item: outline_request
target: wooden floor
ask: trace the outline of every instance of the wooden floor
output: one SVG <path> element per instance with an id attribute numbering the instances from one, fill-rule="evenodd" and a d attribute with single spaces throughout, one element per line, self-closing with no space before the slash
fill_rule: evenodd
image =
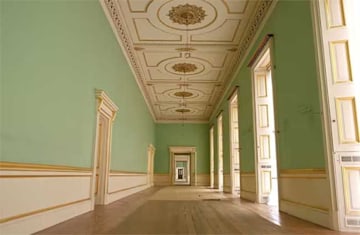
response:
<path id="1" fill-rule="evenodd" d="M 125 198 L 106 206 L 97 206 L 95 210 L 42 231 L 36 234 L 313 234 L 328 235 L 343 234 L 350 235 L 350 233 L 341 233 L 330 230 L 279 212 L 276 207 L 256 204 L 235 198 L 228 194 L 224 194 L 205 188 L 200 187 L 178 186 L 174 187 L 152 188 Z"/>

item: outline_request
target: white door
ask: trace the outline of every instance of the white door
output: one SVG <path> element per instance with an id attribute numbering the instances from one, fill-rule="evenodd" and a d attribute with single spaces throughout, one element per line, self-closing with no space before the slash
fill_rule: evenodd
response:
<path id="1" fill-rule="evenodd" d="M 328 120 L 324 121 L 329 124 L 329 134 L 332 156 L 330 160 L 334 166 L 336 191 L 337 193 L 338 214 L 340 229 L 350 231 L 360 231 L 360 131 L 359 127 L 360 97 L 360 0 L 327 0 L 317 2 L 320 15 L 321 40 L 325 75 L 324 77 L 325 89 L 327 92 L 327 101 L 329 114 L 325 114 Z"/>
<path id="2" fill-rule="evenodd" d="M 223 127 L 222 116 L 221 114 L 218 118 L 217 122 L 218 134 L 218 185 L 219 191 L 223 191 L 224 178 L 223 175 Z"/>
<path id="3" fill-rule="evenodd" d="M 210 132 L 210 187 L 213 188 L 214 188 L 214 127 L 211 127 Z"/>
<path id="4" fill-rule="evenodd" d="M 253 77 L 254 105 L 255 117 L 254 121 L 255 131 L 256 156 L 257 190 L 257 199 L 259 203 L 265 203 L 269 202 L 272 193 L 277 197 L 277 192 L 276 188 L 277 184 L 276 156 L 275 133 L 274 111 L 273 100 L 271 68 L 270 49 L 267 49 L 253 69 Z"/>
<path id="5" fill-rule="evenodd" d="M 230 107 L 229 105 L 230 115 L 230 143 L 231 163 L 231 167 L 230 165 L 231 173 L 231 184 L 232 190 L 231 190 L 233 194 L 239 194 L 240 192 L 240 168 L 239 147 L 239 143 L 238 110 L 238 104 L 237 95 L 235 94 L 230 101 Z"/>

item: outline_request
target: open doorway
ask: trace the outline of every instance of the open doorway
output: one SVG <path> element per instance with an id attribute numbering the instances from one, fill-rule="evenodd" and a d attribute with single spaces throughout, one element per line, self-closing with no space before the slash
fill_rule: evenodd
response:
<path id="1" fill-rule="evenodd" d="M 118 108 L 111 100 L 104 91 L 100 90 L 96 90 L 97 106 L 97 118 L 96 131 L 95 154 L 94 158 L 93 179 L 93 189 L 94 195 L 92 199 L 95 206 L 96 205 L 102 205 L 107 204 L 107 186 L 109 175 L 110 162 L 111 154 L 111 150 L 112 124 L 115 118 Z"/>
<path id="2" fill-rule="evenodd" d="M 210 188 L 214 188 L 214 128 L 213 125 L 210 129 Z"/>
<path id="3" fill-rule="evenodd" d="M 196 148 L 188 146 L 169 146 L 170 158 L 170 164 L 169 169 L 171 180 L 171 185 L 189 185 L 196 186 L 197 182 L 196 159 Z"/>
<path id="4" fill-rule="evenodd" d="M 229 105 L 230 128 L 230 155 L 231 153 L 230 159 L 231 181 L 231 190 L 232 194 L 239 195 L 240 193 L 240 169 L 239 146 L 239 138 L 238 115 L 238 107 L 237 90 L 236 88 L 231 97 L 230 96 Z"/>
<path id="5" fill-rule="evenodd" d="M 272 64 L 270 51 L 271 39 L 265 46 L 259 56 L 252 69 L 252 77 L 254 114 L 255 152 L 255 161 L 256 165 L 255 168 L 257 183 L 257 201 L 260 203 L 266 203 L 272 205 L 278 205 L 278 196 L 277 159 L 276 154 L 277 154 L 275 130 L 274 101 L 273 92 Z"/>
<path id="6" fill-rule="evenodd" d="M 218 187 L 219 191 L 223 191 L 224 184 L 223 167 L 223 123 L 222 114 L 220 114 L 217 119 L 217 123 L 218 145 Z"/>
<path id="7" fill-rule="evenodd" d="M 174 184 L 179 185 L 190 185 L 190 154 L 175 154 L 174 161 L 175 176 L 174 180 Z"/>

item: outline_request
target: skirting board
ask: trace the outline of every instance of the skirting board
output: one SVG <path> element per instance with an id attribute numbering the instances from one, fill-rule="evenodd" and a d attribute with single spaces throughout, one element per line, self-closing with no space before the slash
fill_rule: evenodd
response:
<path id="1" fill-rule="evenodd" d="M 248 200 L 254 202 L 256 201 L 256 193 L 244 191 L 240 191 L 240 198 L 243 199 Z"/>
<path id="2" fill-rule="evenodd" d="M 281 211 L 294 216 L 311 222 L 329 228 L 331 228 L 331 217 L 328 211 L 326 211 L 310 207 L 292 202 L 281 200 L 280 201 L 280 211 Z"/>

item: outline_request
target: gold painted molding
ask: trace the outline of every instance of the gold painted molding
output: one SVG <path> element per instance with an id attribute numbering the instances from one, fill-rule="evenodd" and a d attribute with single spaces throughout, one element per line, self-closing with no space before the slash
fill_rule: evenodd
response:
<path id="1" fill-rule="evenodd" d="M 3 223 L 7 222 L 21 218 L 37 214 L 51 210 L 60 208 L 71 205 L 83 202 L 91 199 L 89 198 L 85 198 L 87 199 L 83 199 L 71 202 L 58 205 L 41 209 L 25 213 L 20 214 L 13 216 L 8 217 L 1 219 L 0 220 L 0 224 Z"/>
<path id="2" fill-rule="evenodd" d="M 111 176 L 122 176 L 122 175 L 111 175 L 111 174 L 126 174 L 126 175 L 123 175 L 123 176 L 131 176 L 131 175 L 146 175 L 149 174 L 147 172 L 135 172 L 135 171 L 121 171 L 121 170 L 110 170 L 110 174 Z"/>
<path id="3" fill-rule="evenodd" d="M 240 176 L 242 177 L 242 176 L 246 177 L 250 177 L 254 176 L 255 178 L 255 172 L 240 172 Z"/>
<path id="4" fill-rule="evenodd" d="M 1 161 L 0 164 L 0 170 L 4 170 L 9 171 L 9 170 L 14 171 L 51 171 L 72 172 L 83 172 L 90 173 L 92 172 L 92 168 L 77 167 L 72 166 L 58 165 L 36 164 L 32 163 L 25 163 L 11 162 Z"/>
<path id="5" fill-rule="evenodd" d="M 256 194 L 257 193 L 253 191 L 243 190 L 245 189 L 240 189 L 240 192 L 243 192 Z"/>
<path id="6" fill-rule="evenodd" d="M 129 187 L 117 190 L 110 192 L 108 192 L 108 194 L 112 194 L 128 190 L 144 186 L 148 185 L 146 184 L 140 184 L 140 185 Z"/>
<path id="7" fill-rule="evenodd" d="M 300 202 L 293 201 L 288 199 L 280 198 L 280 203 L 281 201 L 293 204 L 295 204 L 310 208 L 314 209 L 319 210 L 325 213 L 329 213 L 329 209 L 324 207 L 315 206 Z"/>
<path id="8" fill-rule="evenodd" d="M 307 178 L 311 179 L 318 178 L 323 178 L 323 179 L 327 178 L 326 170 L 325 169 L 317 168 L 307 168 L 303 169 L 286 169 L 280 170 L 280 174 L 279 178 Z"/>

